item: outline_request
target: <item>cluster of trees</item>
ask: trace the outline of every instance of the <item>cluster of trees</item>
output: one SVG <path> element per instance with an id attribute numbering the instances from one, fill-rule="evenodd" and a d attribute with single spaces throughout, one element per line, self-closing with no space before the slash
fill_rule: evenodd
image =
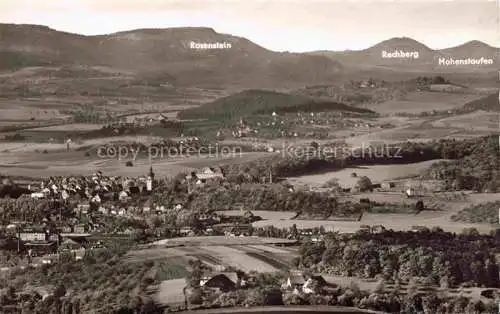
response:
<path id="1" fill-rule="evenodd" d="M 333 233 L 327 234 L 324 242 L 314 243 L 306 243 L 301 247 L 299 257 L 294 261 L 298 266 L 338 275 L 353 276 L 358 276 L 367 278 L 382 277 L 387 280 L 400 280 L 406 282 L 415 277 L 425 277 L 426 282 L 430 285 L 439 285 L 443 287 L 456 286 L 462 284 L 484 287 L 500 287 L 500 280 L 498 276 L 499 267 L 495 258 L 500 246 L 500 232 L 493 236 L 480 235 L 476 234 L 458 235 L 446 233 L 441 230 L 419 232 L 401 232 L 387 231 L 377 234 L 362 233 L 352 236 L 340 235 Z"/>
<path id="2" fill-rule="evenodd" d="M 16 198 L 0 198 L 0 220 L 3 225 L 7 225 L 12 221 L 27 221 L 39 223 L 43 220 L 54 216 L 71 217 L 73 216 L 72 206 L 68 203 L 59 200 L 45 199 L 37 200 L 27 195 Z"/>
<path id="3" fill-rule="evenodd" d="M 469 223 L 481 223 L 500 224 L 499 217 L 500 201 L 491 202 L 483 203 L 464 208 L 450 218 L 453 221 L 457 221 Z"/>
<path id="4" fill-rule="evenodd" d="M 258 112 L 265 112 L 270 114 L 275 111 L 281 108 L 299 106 L 311 102 L 311 99 L 308 97 L 264 90 L 247 90 L 217 100 L 213 102 L 208 103 L 196 108 L 188 109 L 181 111 L 177 116 L 182 119 L 206 119 L 222 121 L 226 122 L 235 121 L 241 117 L 249 116 Z"/>
<path id="5" fill-rule="evenodd" d="M 65 112 L 63 113 L 68 113 L 72 115 L 73 123 L 87 123 L 91 124 L 100 123 L 108 123 L 117 120 L 109 113 L 103 116 L 103 112 L 97 109 L 94 105 L 88 104 L 82 104 L 78 110 L 74 111 Z"/>
<path id="6" fill-rule="evenodd" d="M 188 206 L 193 209 L 202 207 L 209 211 L 239 209 L 239 207 L 252 211 L 260 210 L 281 211 L 295 212 L 302 215 L 321 216 L 321 218 L 327 218 L 331 216 L 348 216 L 359 215 L 361 210 L 358 204 L 348 203 L 341 203 L 327 193 L 304 191 L 289 191 L 286 186 L 280 184 L 270 185 L 251 185 L 243 185 L 238 188 L 222 188 L 214 190 L 205 191 L 201 190 L 191 196 L 193 199 Z"/>
<path id="7" fill-rule="evenodd" d="M 0 198 L 6 198 L 4 197 L 14 198 L 12 199 L 17 198 L 23 195 L 32 193 L 27 189 L 22 187 L 15 184 L 4 184 L 0 185 Z"/>
<path id="8" fill-rule="evenodd" d="M 498 149 L 498 136 L 491 136 L 461 141 L 453 140 L 441 141 L 440 150 L 442 154 L 442 158 L 449 159 L 454 159 L 450 162 L 439 162 L 434 164 L 423 174 L 423 178 L 436 179 L 445 181 L 448 189 L 456 190 L 467 189 L 481 191 L 496 192 L 500 187 L 500 152 Z"/>
<path id="9" fill-rule="evenodd" d="M 184 124 L 179 121 L 174 121 L 168 120 L 163 122 L 159 125 L 153 125 L 145 126 L 130 124 L 110 124 L 106 125 L 101 128 L 96 130 L 92 130 L 84 133 L 76 134 L 80 137 L 86 139 L 105 137 L 121 135 L 147 135 L 153 133 L 154 135 L 163 136 L 167 137 L 168 135 L 173 136 L 179 136 L 183 133 L 184 129 Z"/>
<path id="10" fill-rule="evenodd" d="M 356 107 L 352 107 L 348 105 L 340 103 L 323 101 L 324 102 L 315 101 L 307 102 L 293 106 L 276 109 L 276 113 L 284 113 L 307 112 L 320 112 L 339 111 L 343 111 L 352 113 L 365 114 L 374 116 L 377 114 L 373 111 L 368 109 Z M 259 114 L 269 114 L 273 112 L 272 110 L 268 109 L 262 109 L 254 113 Z"/>
<path id="11" fill-rule="evenodd" d="M 301 91 L 301 94 L 316 97 L 330 97 L 335 101 L 351 105 L 370 104 L 375 104 L 403 97 L 408 93 L 414 91 L 418 88 L 423 89 L 429 86 L 435 79 L 431 77 L 427 78 L 422 78 L 403 81 L 394 81 L 390 82 L 383 80 L 378 80 L 371 78 L 367 80 L 352 80 L 347 84 L 343 84 L 343 86 L 329 86 L 319 85 L 307 87 Z"/>
<path id="12" fill-rule="evenodd" d="M 449 84 L 449 81 L 444 78 L 445 77 L 439 76 L 430 77 L 426 76 L 418 76 L 414 81 L 418 87 L 422 88 L 423 87 L 429 87 L 430 85 L 437 84 Z"/>
<path id="13" fill-rule="evenodd" d="M 25 141 L 27 137 L 19 133 L 13 133 L 15 134 L 10 134 L 4 135 L 2 140 L 6 142 L 18 142 Z"/>
<path id="14" fill-rule="evenodd" d="M 3 293 L 0 298 L 0 308 L 7 313 L 59 313 L 63 314 L 99 312 L 106 313 L 161 313 L 158 308 L 148 294 L 148 289 L 156 280 L 152 271 L 156 265 L 153 261 L 147 261 L 142 263 L 126 261 L 123 256 L 128 248 L 122 247 L 117 247 L 104 250 L 94 250 L 88 253 L 82 261 L 75 261 L 68 258 L 52 265 L 43 265 L 39 268 L 30 268 L 8 272 L 0 284 Z M 36 289 L 24 289 L 28 286 L 49 287 L 54 288 L 47 298 L 43 299 Z"/>
<path id="15" fill-rule="evenodd" d="M 493 111 L 500 111 L 499 93 L 494 93 L 483 98 L 469 102 L 464 107 L 459 109 L 460 114 L 461 113 L 465 113 L 478 110 Z"/>

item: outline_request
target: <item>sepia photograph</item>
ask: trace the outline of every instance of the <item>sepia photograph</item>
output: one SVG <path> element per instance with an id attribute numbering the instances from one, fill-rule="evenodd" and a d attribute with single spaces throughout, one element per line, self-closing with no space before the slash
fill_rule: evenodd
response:
<path id="1" fill-rule="evenodd" d="M 0 0 L 0 314 L 161 314 L 165 313 L 232 314 L 309 313 L 500 314 L 500 0 L 231 0 Z"/>

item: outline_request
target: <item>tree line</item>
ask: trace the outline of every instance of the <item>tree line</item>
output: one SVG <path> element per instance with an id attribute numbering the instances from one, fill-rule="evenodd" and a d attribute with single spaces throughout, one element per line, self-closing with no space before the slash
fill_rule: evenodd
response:
<path id="1" fill-rule="evenodd" d="M 396 232 L 391 230 L 376 234 L 359 233 L 353 236 L 348 236 L 330 233 L 325 237 L 325 241 L 317 243 L 304 243 L 299 252 L 299 257 L 295 260 L 295 264 L 300 267 L 336 275 L 351 276 L 370 278 L 381 277 L 387 280 L 408 282 L 415 277 L 425 278 L 427 284 L 447 288 L 461 285 L 500 288 L 500 281 L 498 275 L 499 268 L 495 255 L 499 253 L 500 241 L 500 232 L 490 235 L 468 234 L 457 235 L 437 229 L 432 231 L 418 232 Z"/>

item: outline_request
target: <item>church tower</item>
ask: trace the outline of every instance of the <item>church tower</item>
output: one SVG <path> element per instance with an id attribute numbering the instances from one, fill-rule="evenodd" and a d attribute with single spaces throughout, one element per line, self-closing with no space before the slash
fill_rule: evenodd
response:
<path id="1" fill-rule="evenodd" d="M 150 176 L 153 181 L 154 179 L 154 175 L 155 177 L 152 166 L 150 166 L 149 172 L 148 176 L 149 174 L 149 178 Z"/>
<path id="2" fill-rule="evenodd" d="M 146 188 L 149 194 L 151 192 L 153 188 L 154 174 L 152 167 L 151 165 L 150 168 L 147 180 L 146 181 Z"/>

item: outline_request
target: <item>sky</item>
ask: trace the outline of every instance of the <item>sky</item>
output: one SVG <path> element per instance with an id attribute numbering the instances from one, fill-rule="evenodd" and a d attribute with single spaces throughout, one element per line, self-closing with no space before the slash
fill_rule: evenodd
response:
<path id="1" fill-rule="evenodd" d="M 105 34 L 141 28 L 160 28 L 194 26 L 210 27 L 221 33 L 244 37 L 268 49 L 279 51 L 301 52 L 320 50 L 357 50 L 364 49 L 392 37 L 409 37 L 419 41 L 434 49 L 441 49 L 459 45 L 470 40 L 479 40 L 500 48 L 499 11 L 498 0 L 394 0 L 390 1 L 348 0 L 238 0 L 49 0 L 0 0 L 0 23 L 36 24 L 45 25 L 57 30 L 87 35 Z"/>

